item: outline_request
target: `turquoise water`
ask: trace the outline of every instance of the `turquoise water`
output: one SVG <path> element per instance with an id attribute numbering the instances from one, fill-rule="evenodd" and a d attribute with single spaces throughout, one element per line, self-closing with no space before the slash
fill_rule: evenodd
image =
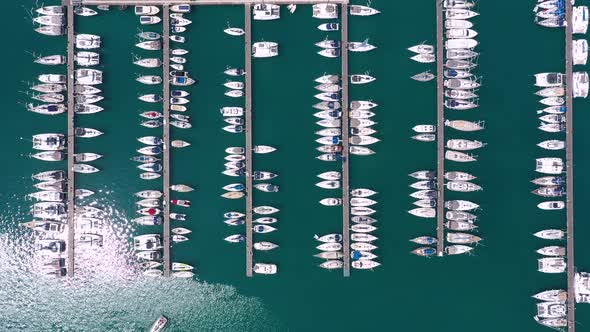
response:
<path id="1" fill-rule="evenodd" d="M 193 130 L 172 129 L 173 138 L 191 141 L 192 147 L 172 151 L 172 183 L 187 183 L 198 190 L 178 197 L 192 200 L 188 221 L 177 225 L 192 229 L 191 241 L 173 247 L 173 259 L 197 266 L 198 281 L 148 280 L 138 276 L 126 242 L 129 236 L 153 231 L 128 222 L 135 217 L 132 192 L 157 188 L 160 182 L 148 183 L 138 178 L 139 172 L 129 160 L 139 146 L 136 137 L 159 133 L 139 126 L 139 112 L 158 108 L 136 100 L 139 94 L 158 93 L 157 88 L 138 84 L 133 79 L 140 73 L 158 72 L 131 65 L 133 55 L 148 57 L 150 52 L 134 48 L 139 25 L 132 12 L 114 9 L 95 17 L 78 19 L 77 32 L 101 34 L 104 77 L 104 113 L 77 117 L 78 124 L 102 130 L 107 134 L 92 140 L 78 140 L 77 151 L 102 153 L 106 156 L 92 164 L 103 170 L 98 174 L 77 176 L 77 186 L 100 191 L 90 202 L 109 209 L 109 237 L 102 251 L 78 256 L 80 276 L 67 281 L 37 280 L 33 271 L 31 236 L 16 227 L 30 218 L 25 194 L 31 191 L 30 174 L 55 167 L 26 157 L 31 151 L 29 137 L 35 133 L 65 131 L 66 117 L 49 118 L 24 111 L 26 85 L 38 74 L 55 70 L 31 64 L 30 52 L 52 54 L 65 51 L 65 39 L 45 37 L 32 32 L 28 11 L 34 4 L 29 0 L 7 5 L 6 27 L 19 32 L 7 35 L 2 58 L 6 64 L 1 105 L 14 125 L 5 125 L 0 135 L 6 144 L 0 182 L 5 186 L 0 198 L 3 236 L 0 254 L 0 293 L 3 297 L 0 329 L 8 331 L 142 331 L 162 312 L 171 318 L 170 331 L 317 330 L 486 331 L 524 331 L 543 330 L 532 319 L 536 309 L 530 296 L 540 290 L 565 286 L 565 275 L 538 274 L 534 250 L 546 244 L 530 235 L 543 228 L 565 226 L 565 213 L 536 209 L 539 200 L 530 194 L 535 157 L 549 156 L 534 145 L 547 137 L 536 129 L 535 109 L 539 108 L 530 77 L 537 72 L 563 70 L 563 32 L 544 29 L 532 24 L 531 3 L 512 3 L 509 11 L 503 2 L 483 1 L 477 8 L 483 14 L 475 20 L 480 42 L 479 74 L 483 76 L 479 110 L 446 112 L 449 119 L 486 120 L 486 130 L 472 135 L 448 131 L 450 137 L 476 138 L 489 144 L 478 153 L 480 161 L 460 168 L 477 175 L 484 191 L 467 196 L 481 205 L 479 234 L 485 239 L 472 256 L 423 259 L 407 253 L 415 247 L 406 240 L 419 235 L 434 234 L 434 221 L 413 218 L 405 212 L 411 208 L 408 172 L 435 167 L 435 146 L 410 140 L 412 125 L 435 122 L 435 86 L 412 81 L 408 77 L 428 67 L 411 61 L 405 48 L 423 41 L 435 41 L 435 6 L 431 3 L 374 1 L 371 5 L 384 13 L 370 18 L 350 17 L 350 41 L 368 39 L 378 50 L 350 56 L 350 73 L 369 72 L 378 79 L 374 84 L 350 87 L 351 99 L 371 99 L 378 103 L 376 156 L 351 158 L 351 185 L 378 190 L 378 254 L 383 265 L 374 271 L 352 271 L 351 278 L 317 268 L 313 235 L 340 231 L 342 210 L 318 205 L 319 198 L 338 195 L 315 187 L 317 174 L 337 167 L 315 159 L 314 77 L 340 70 L 339 60 L 320 57 L 313 43 L 327 37 L 315 27 L 322 22 L 311 17 L 311 7 L 301 5 L 293 16 L 284 10 L 280 21 L 253 23 L 253 41 L 277 41 L 280 46 L 280 57 L 253 60 L 254 143 L 277 146 L 277 153 L 254 157 L 255 168 L 280 174 L 273 182 L 281 186 L 279 194 L 255 193 L 255 204 L 280 207 L 278 232 L 256 237 L 281 244 L 278 250 L 254 256 L 256 261 L 279 264 L 278 276 L 245 278 L 245 248 L 223 242 L 224 236 L 241 232 L 222 223 L 222 212 L 243 209 L 243 202 L 221 199 L 222 186 L 235 180 L 221 175 L 225 147 L 243 145 L 243 136 L 220 131 L 224 124 L 218 111 L 220 106 L 238 106 L 244 101 L 223 96 L 226 66 L 243 66 L 244 52 L 242 40 L 222 33 L 227 24 L 243 27 L 243 7 L 200 7 L 188 16 L 192 21 L 184 47 L 190 50 L 188 69 L 201 83 L 189 88 Z M 576 100 L 576 262 L 579 270 L 587 270 L 590 252 L 584 244 L 588 215 L 584 208 L 590 178 L 582 171 L 589 167 L 586 101 Z M 589 308 L 579 305 L 577 311 L 578 331 L 584 331 Z"/>

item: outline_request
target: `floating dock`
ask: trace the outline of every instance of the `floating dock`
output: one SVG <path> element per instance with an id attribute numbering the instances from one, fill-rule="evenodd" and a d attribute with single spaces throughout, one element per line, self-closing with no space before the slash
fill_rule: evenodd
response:
<path id="1" fill-rule="evenodd" d="M 163 180 L 163 245 L 163 266 L 164 276 L 170 276 L 171 239 L 170 224 L 170 150 L 170 86 L 169 82 L 170 60 L 170 23 L 169 6 L 163 6 L 163 37 L 162 41 L 163 59 L 163 75 L 162 79 L 163 89 L 163 142 L 163 170 L 162 174 Z"/>
<path id="2" fill-rule="evenodd" d="M 437 30 L 436 61 L 437 59 L 437 141 L 437 169 L 436 174 L 438 195 L 437 196 L 437 252 L 438 256 L 443 256 L 444 252 L 444 220 L 445 216 L 444 205 L 445 200 L 444 169 L 445 156 L 444 119 L 444 30 L 444 22 L 442 2 L 438 0 L 435 0 L 436 8 Z"/>
<path id="3" fill-rule="evenodd" d="M 349 135 L 350 131 L 349 126 L 349 107 L 348 84 L 349 80 L 348 67 L 348 10 L 346 4 L 341 4 L 341 43 L 342 47 L 341 58 L 341 67 L 342 97 L 341 101 L 342 107 L 342 139 L 343 143 L 342 156 L 342 197 L 343 217 L 342 224 L 343 246 L 343 274 L 345 278 L 350 276 L 350 193 L 349 172 Z"/>
<path id="4" fill-rule="evenodd" d="M 68 236 L 66 245 L 67 251 L 67 273 L 70 277 L 74 275 L 74 268 L 75 228 L 75 179 L 74 164 L 75 144 L 74 109 L 75 101 L 74 97 L 75 83 L 75 68 L 74 61 L 75 51 L 74 20 L 74 8 L 70 3 L 67 7 L 67 117 L 68 133 L 67 148 L 68 152 L 67 157 L 67 210 Z"/>
<path id="5" fill-rule="evenodd" d="M 252 74 L 251 25 L 252 17 L 250 4 L 244 4 L 245 12 L 245 33 L 244 37 L 245 49 L 245 73 L 245 126 L 246 182 L 246 271 L 246 275 L 252 278 L 253 270 L 253 233 L 252 229 L 253 211 L 253 167 L 252 156 L 253 152 L 252 135 Z"/>
<path id="6" fill-rule="evenodd" d="M 298 5 L 326 3 L 344 4 L 348 4 L 350 0 L 263 0 L 192 0 L 194 1 L 186 0 L 81 0 L 82 5 L 119 5 L 117 6 L 125 5 L 129 6 L 136 5 L 145 5 L 168 6 L 178 4 L 203 5 L 253 5 L 259 3 L 286 5 L 290 4 L 294 4 Z"/>
<path id="7" fill-rule="evenodd" d="M 566 107 L 567 111 L 566 122 L 566 193 L 567 243 L 567 288 L 568 294 L 567 309 L 568 332 L 575 332 L 575 273 L 574 246 L 574 186 L 573 163 L 573 112 L 574 114 L 573 103 L 573 24 L 572 15 L 573 7 L 570 1 L 565 1 L 566 13 L 565 42 L 566 58 L 565 66 L 566 82 Z"/>

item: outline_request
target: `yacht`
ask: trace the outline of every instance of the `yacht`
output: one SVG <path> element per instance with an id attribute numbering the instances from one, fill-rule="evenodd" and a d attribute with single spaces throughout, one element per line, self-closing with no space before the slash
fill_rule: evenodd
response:
<path id="1" fill-rule="evenodd" d="M 459 38 L 455 39 L 447 39 L 445 42 L 445 48 L 446 50 L 455 49 L 471 49 L 475 48 L 478 44 L 478 43 L 475 39 L 467 38 Z"/>
<path id="2" fill-rule="evenodd" d="M 580 40 L 574 40 L 572 45 L 573 49 L 573 64 L 576 65 L 586 65 L 588 57 L 588 44 L 587 40 L 583 39 L 578 39 Z"/>
<path id="3" fill-rule="evenodd" d="M 456 151 L 448 150 L 445 153 L 445 159 L 457 162 L 472 162 L 477 160 L 474 156 L 466 153 Z"/>
<path id="4" fill-rule="evenodd" d="M 177 4 L 179 5 L 174 5 L 170 6 L 170 10 L 177 13 L 190 13 L 191 11 L 191 5 L 189 4 Z"/>
<path id="5" fill-rule="evenodd" d="M 566 116 L 559 114 L 545 114 L 547 115 L 540 116 L 539 119 L 544 122 L 549 123 L 561 123 L 566 122 Z"/>
<path id="6" fill-rule="evenodd" d="M 414 202 L 413 201 L 413 205 L 420 207 L 426 208 L 429 207 L 433 208 L 437 206 L 436 200 L 432 199 L 421 199 Z"/>
<path id="7" fill-rule="evenodd" d="M 357 216 L 353 216 L 351 219 L 354 223 L 365 224 L 371 224 L 377 222 L 377 219 L 367 216 L 361 216 L 355 215 Z"/>
<path id="8" fill-rule="evenodd" d="M 421 54 L 417 54 L 411 57 L 410 58 L 410 59 L 420 63 L 432 63 L 436 61 L 435 55 L 434 54 L 430 54 L 422 53 Z M 419 81 L 427 81 L 423 79 L 422 79 Z"/>
<path id="9" fill-rule="evenodd" d="M 535 85 L 541 87 L 560 87 L 565 85 L 565 75 L 561 73 L 556 73 L 552 72 L 554 73 L 543 73 L 535 74 Z"/>
<path id="10" fill-rule="evenodd" d="M 550 240 L 560 240 L 564 238 L 565 236 L 565 232 L 561 230 L 553 229 L 546 229 L 548 230 L 544 230 L 534 233 L 535 236 L 539 238 Z"/>
<path id="11" fill-rule="evenodd" d="M 362 233 L 352 233 L 350 238 L 352 241 L 359 242 L 372 242 L 378 239 L 376 236 L 370 234 Z"/>
<path id="12" fill-rule="evenodd" d="M 534 194 L 543 197 L 560 197 L 566 194 L 565 190 L 563 187 L 557 186 L 551 186 L 549 187 L 541 187 L 536 189 L 531 192 Z"/>
<path id="13" fill-rule="evenodd" d="M 445 247 L 445 253 L 448 255 L 457 255 L 467 253 L 468 253 L 475 248 L 469 246 L 463 245 L 452 245 Z"/>
<path id="14" fill-rule="evenodd" d="M 65 75 L 57 74 L 42 74 L 38 76 L 38 80 L 43 83 L 50 84 L 65 84 L 66 82 L 66 77 Z"/>
<path id="15" fill-rule="evenodd" d="M 447 126 L 460 131 L 470 132 L 473 131 L 478 131 L 484 129 L 483 123 L 482 121 L 474 122 L 462 120 L 445 120 L 445 126 Z"/>
<path id="16" fill-rule="evenodd" d="M 538 259 L 538 271 L 545 273 L 562 273 L 566 271 L 567 265 L 564 258 L 560 257 L 546 257 Z"/>
<path id="17" fill-rule="evenodd" d="M 354 197 L 361 197 L 365 198 L 366 197 L 370 197 L 378 193 L 370 189 L 359 188 L 357 189 L 352 189 L 350 194 Z"/>
<path id="18" fill-rule="evenodd" d="M 434 171 L 424 170 L 422 171 L 417 171 L 408 175 L 411 177 L 421 180 L 427 180 L 436 178 L 436 175 Z"/>
<path id="19" fill-rule="evenodd" d="M 156 68 L 161 66 L 161 60 L 158 58 L 142 58 L 144 59 L 139 59 L 133 62 L 135 64 L 142 67 L 149 68 Z"/>
<path id="20" fill-rule="evenodd" d="M 477 228 L 477 226 L 472 223 L 468 221 L 453 220 L 449 220 L 444 224 L 445 226 L 448 230 L 459 231 L 471 231 Z"/>
<path id="21" fill-rule="evenodd" d="M 364 207 L 371 206 L 377 204 L 377 201 L 368 198 L 354 197 L 350 199 L 350 202 L 351 206 L 356 207 Z"/>
<path id="22" fill-rule="evenodd" d="M 56 115 L 64 113 L 66 110 L 66 108 L 64 104 L 44 104 L 36 106 L 30 104 L 26 107 L 29 111 L 45 115 Z"/>
<path id="23" fill-rule="evenodd" d="M 96 94 L 102 92 L 101 90 L 93 86 L 89 85 L 75 85 L 74 87 L 76 95 L 77 94 L 83 94 L 87 95 L 92 94 Z"/>
<path id="24" fill-rule="evenodd" d="M 381 13 L 380 11 L 373 8 L 367 6 L 355 5 L 350 5 L 350 15 L 355 16 L 370 16 L 375 15 Z"/>
<path id="25" fill-rule="evenodd" d="M 160 11 L 158 7 L 156 6 L 139 6 L 139 5 L 134 7 L 134 11 L 135 15 L 139 16 L 144 15 L 155 15 L 159 13 Z"/>
<path id="26" fill-rule="evenodd" d="M 76 48 L 85 49 L 95 49 L 100 48 L 101 44 L 101 37 L 97 35 L 89 34 L 79 34 L 75 36 L 75 42 Z"/>
<path id="27" fill-rule="evenodd" d="M 452 60 L 469 60 L 474 58 L 478 56 L 480 54 L 479 53 L 469 49 L 448 49 L 450 50 L 446 50 L 446 58 Z"/>
<path id="28" fill-rule="evenodd" d="M 562 177 L 554 176 L 546 176 L 538 178 L 537 178 L 531 181 L 531 182 L 540 186 L 551 186 L 562 185 L 566 182 L 565 181 Z"/>
<path id="29" fill-rule="evenodd" d="M 271 146 L 263 145 L 255 145 L 253 151 L 254 153 L 259 154 L 264 154 L 271 153 L 277 150 L 277 149 Z"/>
<path id="30" fill-rule="evenodd" d="M 74 9 L 74 14 L 79 16 L 86 17 L 93 16 L 98 14 L 98 12 L 92 9 L 86 7 L 82 7 L 76 6 Z"/>
<path id="31" fill-rule="evenodd" d="M 58 134 L 49 133 L 45 134 L 32 135 L 32 139 L 33 145 L 33 149 L 50 151 L 65 150 L 67 142 L 63 134 Z"/>
<path id="32" fill-rule="evenodd" d="M 588 96 L 589 86 L 590 85 L 588 73 L 586 72 L 574 72 L 573 75 L 573 83 L 574 81 L 573 88 L 573 97 L 577 98 L 578 97 L 585 98 Z"/>
<path id="33" fill-rule="evenodd" d="M 466 20 L 474 17 L 479 15 L 479 13 L 472 11 L 468 9 L 446 9 L 445 12 L 445 18 L 448 20 Z"/>
<path id="34" fill-rule="evenodd" d="M 478 185 L 474 184 L 470 182 L 456 181 L 451 181 L 446 184 L 448 190 L 460 192 L 470 192 L 482 190 L 482 188 Z"/>
<path id="35" fill-rule="evenodd" d="M 447 38 L 452 39 L 470 39 L 474 38 L 478 35 L 477 31 L 476 31 L 472 29 L 447 29 L 445 33 Z"/>
<path id="36" fill-rule="evenodd" d="M 465 233 L 464 233 L 447 232 L 446 237 L 447 242 L 455 244 L 468 244 L 477 243 L 483 239 L 479 237 L 471 234 Z"/>
<path id="37" fill-rule="evenodd" d="M 536 252 L 542 255 L 547 256 L 554 256 L 558 257 L 565 256 L 566 254 L 566 248 L 561 246 L 549 246 L 538 249 Z"/>
<path id="38" fill-rule="evenodd" d="M 320 83 L 335 84 L 339 83 L 340 79 L 338 75 L 324 75 L 315 79 L 315 82 Z"/>
<path id="39" fill-rule="evenodd" d="M 370 260 L 356 260 L 351 263 L 351 266 L 356 269 L 371 269 L 380 266 L 381 264 L 377 262 Z"/>
<path id="40" fill-rule="evenodd" d="M 416 255 L 426 257 L 434 255 L 437 253 L 436 249 L 431 247 L 420 247 L 422 248 L 418 248 L 411 251 L 411 253 Z"/>
<path id="41" fill-rule="evenodd" d="M 448 79 L 444 80 L 444 86 L 449 89 L 458 90 L 471 90 L 476 89 L 480 87 L 480 83 L 473 79 L 458 79 L 454 78 L 452 79 Z"/>
<path id="42" fill-rule="evenodd" d="M 414 53 L 421 54 L 433 54 L 434 52 L 434 47 L 433 45 L 423 44 L 419 44 L 408 48 L 408 50 Z"/>
<path id="43" fill-rule="evenodd" d="M 432 180 L 422 180 L 411 184 L 410 187 L 414 189 L 420 190 L 424 190 L 435 189 L 436 185 L 436 182 Z"/>
<path id="44" fill-rule="evenodd" d="M 65 7 L 63 6 L 45 6 L 39 8 L 35 10 L 37 14 L 43 15 L 56 16 L 60 16 L 65 15 Z"/>
<path id="45" fill-rule="evenodd" d="M 31 89 L 38 92 L 47 93 L 58 93 L 62 92 L 66 90 L 66 86 L 64 84 L 48 83 L 42 83 L 44 84 L 40 84 L 32 86 Z"/>
<path id="46" fill-rule="evenodd" d="M 51 36 L 60 36 L 64 35 L 66 31 L 64 27 L 62 26 L 42 26 L 35 28 L 35 31 L 41 34 Z"/>
<path id="47" fill-rule="evenodd" d="M 428 236 L 422 236 L 409 240 L 412 242 L 423 245 L 429 245 L 436 244 L 437 242 L 437 238 Z"/>
<path id="48" fill-rule="evenodd" d="M 445 179 L 449 180 L 450 181 L 470 181 L 476 179 L 476 177 L 468 173 L 462 172 L 454 171 L 452 172 L 446 172 L 444 175 Z"/>
<path id="49" fill-rule="evenodd" d="M 473 221 L 478 218 L 477 217 L 477 216 L 471 213 L 464 211 L 453 210 L 451 211 L 447 211 L 445 214 L 446 219 L 450 220 L 459 221 Z"/>
<path id="50" fill-rule="evenodd" d="M 259 206 L 254 208 L 254 213 L 262 215 L 268 215 L 273 214 L 279 211 L 280 210 L 271 206 Z"/>
<path id="51" fill-rule="evenodd" d="M 258 58 L 264 58 L 277 56 L 279 51 L 278 50 L 278 44 L 275 42 L 257 42 L 252 44 L 252 56 Z"/>
<path id="52" fill-rule="evenodd" d="M 567 291 L 554 289 L 555 290 L 551 290 L 543 291 L 532 296 L 534 298 L 541 301 L 556 302 L 563 302 L 567 301 Z"/>
<path id="53" fill-rule="evenodd" d="M 327 180 L 316 183 L 316 187 L 317 186 L 324 189 L 336 189 L 340 188 L 340 181 Z"/>
<path id="54" fill-rule="evenodd" d="M 93 69 L 76 69 L 75 72 L 75 76 L 76 84 L 85 85 L 95 85 L 102 84 L 102 71 Z"/>
<path id="55" fill-rule="evenodd" d="M 425 82 L 433 80 L 436 76 L 429 71 L 425 71 L 414 75 L 410 77 L 413 79 L 420 82 Z"/>
<path id="56" fill-rule="evenodd" d="M 350 146 L 349 149 L 350 153 L 354 155 L 365 156 L 371 155 L 377 153 L 371 149 L 366 147 L 356 146 Z"/>
<path id="57" fill-rule="evenodd" d="M 46 65 L 61 65 L 66 63 L 66 57 L 62 55 L 51 55 L 49 56 L 39 57 L 33 61 L 36 63 Z"/>
<path id="58" fill-rule="evenodd" d="M 573 23 L 572 28 L 572 32 L 575 34 L 586 34 L 588 27 L 588 19 L 589 11 L 587 6 L 573 6 L 572 19 Z"/>
<path id="59" fill-rule="evenodd" d="M 341 243 L 333 242 L 328 242 L 320 244 L 316 247 L 317 249 L 326 252 L 337 252 L 341 250 L 342 249 L 342 245 Z"/>
<path id="60" fill-rule="evenodd" d="M 379 142 L 380 140 L 371 136 L 351 136 L 349 140 L 350 144 L 363 146 L 364 145 L 370 145 Z"/>
<path id="61" fill-rule="evenodd" d="M 477 141 L 468 140 L 462 139 L 449 139 L 446 143 L 446 147 L 450 149 L 452 149 L 460 151 L 467 151 L 476 149 L 480 148 L 484 146 L 484 143 Z"/>
<path id="62" fill-rule="evenodd" d="M 81 52 L 77 52 L 74 59 L 78 65 L 83 66 L 95 66 L 99 64 L 100 62 L 100 56 L 97 52 L 79 51 Z"/>
<path id="63" fill-rule="evenodd" d="M 562 173 L 564 166 L 562 158 L 537 158 L 536 161 L 536 171 L 541 173 L 548 174 L 558 174 Z"/>
<path id="64" fill-rule="evenodd" d="M 341 174 L 340 172 L 332 171 L 328 171 L 330 172 L 325 172 L 318 175 L 318 177 L 324 180 L 338 180 L 341 178 Z"/>
<path id="65" fill-rule="evenodd" d="M 479 205 L 475 203 L 469 201 L 463 200 L 453 200 L 445 202 L 445 207 L 450 210 L 457 211 L 466 211 L 473 210 L 479 208 Z"/>
<path id="66" fill-rule="evenodd" d="M 427 218 L 435 218 L 436 216 L 436 209 L 432 208 L 416 208 L 409 211 L 408 212 L 413 215 L 418 217 Z"/>
<path id="67" fill-rule="evenodd" d="M 44 16 L 40 16 L 33 18 L 33 22 L 46 26 L 59 27 L 61 27 L 65 25 L 65 18 L 64 16 L 52 15 L 42 15 Z"/>
<path id="68" fill-rule="evenodd" d="M 336 4 L 327 3 L 323 3 L 321 4 L 314 4 L 312 7 L 312 17 L 320 19 L 337 19 L 339 14 L 338 9 L 338 5 Z"/>
<path id="69" fill-rule="evenodd" d="M 280 18 L 280 6 L 278 5 L 260 3 L 262 4 L 255 4 L 252 9 L 253 13 L 253 20 L 275 20 Z"/>

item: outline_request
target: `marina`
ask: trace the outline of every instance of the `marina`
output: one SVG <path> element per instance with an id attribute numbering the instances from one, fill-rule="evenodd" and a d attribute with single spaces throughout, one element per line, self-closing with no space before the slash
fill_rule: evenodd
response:
<path id="1" fill-rule="evenodd" d="M 529 22 L 531 4 L 516 4 L 508 24 L 492 23 L 499 4 L 479 3 L 469 10 L 481 12 L 476 28 L 448 29 L 448 2 L 406 4 L 420 18 L 436 16 L 436 32 L 430 24 L 411 33 L 385 37 L 375 26 L 398 32 L 413 22 L 387 2 L 373 3 L 386 15 L 368 19 L 348 15 L 352 1 L 326 1 L 338 7 L 339 17 L 330 21 L 311 16 L 313 1 L 264 1 L 268 4 L 282 4 L 279 19 L 266 23 L 255 19 L 255 1 L 196 0 L 191 13 L 177 13 L 171 8 L 187 1 L 137 1 L 81 0 L 88 10 L 65 3 L 64 37 L 49 38 L 68 45 L 62 67 L 41 66 L 44 72 L 23 71 L 34 78 L 64 81 L 66 100 L 55 95 L 33 96 L 35 107 L 21 116 L 32 128 L 34 150 L 17 174 L 67 168 L 67 184 L 33 182 L 38 191 L 25 195 L 38 207 L 67 206 L 66 218 L 43 223 L 64 238 L 66 274 L 80 278 L 106 274 L 86 248 L 104 234 L 105 245 L 96 249 L 117 273 L 112 285 L 121 292 L 119 279 L 133 285 L 136 274 L 143 284 L 140 295 L 158 288 L 187 299 L 182 304 L 199 322 L 194 322 L 170 302 L 164 291 L 156 292 L 159 301 L 144 300 L 151 309 L 135 318 L 123 316 L 136 327 L 162 316 L 172 328 L 213 329 L 265 328 L 252 318 L 276 314 L 287 326 L 266 325 L 273 329 L 364 328 L 360 322 L 326 324 L 318 317 L 342 311 L 347 300 L 376 302 L 375 308 L 358 308 L 358 314 L 372 314 L 379 327 L 388 323 L 381 298 L 403 295 L 409 306 L 387 317 L 424 318 L 414 308 L 435 293 L 457 306 L 474 301 L 482 311 L 468 311 L 462 324 L 479 324 L 491 314 L 503 316 L 504 323 L 493 321 L 480 326 L 483 332 L 507 329 L 530 330 L 566 321 L 568 332 L 580 328 L 588 309 L 574 304 L 586 301 L 585 261 L 590 258 L 580 235 L 589 228 L 577 223 L 578 246 L 574 242 L 574 210 L 578 219 L 586 217 L 586 210 L 574 204 L 574 185 L 580 202 L 588 179 L 580 171 L 573 182 L 574 138 L 577 169 L 588 165 L 584 130 L 573 131 L 573 107 L 586 105 L 584 99 L 573 101 L 576 68 L 573 23 L 564 28 L 566 60 L 562 86 L 531 88 L 531 76 L 541 70 L 560 70 L 564 53 L 549 49 L 564 39 Z M 87 69 L 83 63 L 96 63 L 106 76 L 100 94 L 79 94 L 76 69 Z M 452 322 L 446 310 L 427 314 L 432 321 L 401 327 L 422 332 Z M 204 325 L 222 319 L 207 310 L 222 312 L 226 303 L 242 307 L 244 316 L 229 318 L 227 325 Z M 54 245 L 39 227 L 30 235 L 34 256 Z M 498 64 L 505 49 L 521 50 L 519 42 L 536 58 Z M 321 293 L 333 294 L 334 307 L 315 303 L 294 309 L 279 300 L 279 292 L 297 304 L 314 302 Z M 134 6 L 157 5 L 159 23 L 144 25 Z M 196 290 L 194 285 L 231 285 L 231 291 L 212 301 L 199 302 L 215 290 Z M 178 88 L 169 84 L 174 73 L 196 73 L 194 86 Z M 429 53 L 408 54 L 405 49 L 424 39 L 436 39 Z M 506 36 L 518 23 L 529 40 L 495 39 L 495 31 Z M 263 305 L 250 317 L 250 303 L 236 302 L 244 294 L 260 298 Z M 413 207 L 407 209 L 407 173 L 426 170 L 409 184 Z M 67 114 L 39 118 L 38 111 L 54 112 L 43 104 L 63 104 L 56 109 Z M 482 58 L 473 57 L 474 44 L 458 37 L 481 38 Z M 185 34 L 173 21 L 180 18 L 194 22 Z M 176 284 L 159 276 L 193 279 L 190 285 Z M 341 104 L 337 109 L 311 109 L 320 102 Z M 81 49 L 94 43 L 90 33 L 100 36 L 101 49 Z M 311 83 L 313 78 L 338 75 L 335 82 Z M 339 112 L 339 118 L 313 118 L 318 112 Z M 546 113 L 531 119 L 533 100 Z M 115 244 L 127 248 L 124 255 L 109 255 Z M 276 154 L 260 155 L 260 147 L 278 147 Z M 153 68 L 130 64 L 153 57 Z M 161 197 L 135 197 L 141 192 L 161 191 Z M 87 232 L 99 220 L 107 225 L 106 230 Z M 202 317 L 190 308 L 210 303 Z M 442 290 L 431 282 L 434 275 L 449 286 Z M 316 327 L 289 316 L 308 315 Z M 136 125 L 138 113 L 154 129 Z M 572 5 L 565 5 L 566 22 L 572 22 Z M 135 35 L 158 32 L 158 39 L 149 40 Z M 350 51 L 378 47 L 370 56 Z M 354 294 L 339 294 L 344 281 Z M 241 72 L 241 78 L 228 75 L 223 69 Z M 408 129 L 412 127 L 417 141 L 408 140 Z M 445 258 L 427 260 L 409 253 Z M 44 46 L 48 54 L 57 53 L 58 47 Z M 8 153 L 24 155 L 16 144 Z M 113 303 L 105 312 L 121 308 L 122 303 Z M 219 116 L 219 107 L 236 114 Z M 318 43 L 325 46 L 338 44 L 339 48 L 316 48 Z M 588 118 L 577 111 L 578 124 Z M 149 256 L 153 245 L 161 257 Z M 82 137 L 101 136 L 107 133 L 91 143 Z M 453 57 L 470 55 L 468 63 Z M 371 84 L 357 84 L 355 79 L 368 80 Z M 5 136 L 15 136 L 15 130 L 7 129 Z M 109 11 L 93 6 L 112 5 Z M 486 75 L 485 85 L 475 74 Z M 129 142 L 145 144 L 138 150 Z M 470 89 L 450 89 L 456 84 Z"/>

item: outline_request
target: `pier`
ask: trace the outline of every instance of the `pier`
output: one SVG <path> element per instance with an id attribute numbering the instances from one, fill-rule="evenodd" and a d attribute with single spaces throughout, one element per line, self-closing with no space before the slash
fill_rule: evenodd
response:
<path id="1" fill-rule="evenodd" d="M 350 132 L 349 125 L 349 107 L 348 84 L 349 80 L 348 67 L 348 9 L 346 4 L 341 4 L 341 43 L 342 47 L 341 64 L 342 100 L 341 98 L 342 108 L 342 139 L 343 143 L 342 156 L 342 199 L 343 215 L 342 226 L 343 244 L 343 274 L 345 278 L 350 276 L 350 193 L 349 172 L 349 136 Z"/>
<path id="2" fill-rule="evenodd" d="M 438 196 L 437 194 L 437 211 L 436 215 L 437 219 L 437 252 L 438 256 L 444 256 L 444 220 L 445 216 L 444 205 L 445 200 L 444 191 L 445 187 L 444 180 L 445 145 L 444 132 L 444 67 L 444 22 L 442 1 L 435 0 L 436 8 L 437 30 L 436 38 L 437 38 L 436 50 L 437 72 L 437 140 L 437 168 L 436 175 Z"/>
<path id="3" fill-rule="evenodd" d="M 170 258 L 171 244 L 170 221 L 170 154 L 170 86 L 169 82 L 170 60 L 170 18 L 168 6 L 163 6 L 163 33 L 162 37 L 163 63 L 163 75 L 162 79 L 163 89 L 163 142 L 163 169 L 162 173 L 163 183 L 163 244 L 163 266 L 164 276 L 170 276 Z"/>
<path id="4" fill-rule="evenodd" d="M 75 99 L 74 95 L 75 77 L 74 66 L 75 47 L 74 24 L 74 8 L 71 4 L 67 6 L 67 118 L 68 131 L 67 148 L 67 211 L 68 235 L 66 246 L 67 250 L 67 273 L 70 277 L 74 275 L 74 267 L 75 227 L 75 175 L 74 168 L 75 140 L 74 113 Z"/>
<path id="5" fill-rule="evenodd" d="M 245 33 L 244 37 L 245 49 L 245 96 L 245 153 L 246 157 L 245 161 L 246 165 L 245 175 L 246 189 L 246 275 L 252 278 L 253 270 L 253 233 L 252 229 L 253 211 L 253 166 L 252 157 L 253 153 L 252 134 L 252 69 L 251 30 L 252 17 L 250 4 L 244 4 L 245 12 Z"/>
<path id="6" fill-rule="evenodd" d="M 568 311 L 567 309 L 568 332 L 575 332 L 575 273 L 574 246 L 574 190 L 573 159 L 573 55 L 573 26 L 572 13 L 573 9 L 570 1 L 565 1 L 566 13 L 565 42 L 565 50 L 566 60 L 565 64 L 566 84 L 566 152 L 566 210 L 567 226 L 566 230 L 567 234 L 567 271 Z"/>
<path id="7" fill-rule="evenodd" d="M 82 5 L 126 5 L 130 6 L 135 5 L 147 5 L 166 6 L 178 4 L 203 5 L 248 5 L 250 6 L 259 3 L 286 5 L 291 4 L 299 5 L 325 3 L 348 4 L 350 0 L 263 0 L 195 0 L 189 1 L 191 0 L 81 0 Z"/>

